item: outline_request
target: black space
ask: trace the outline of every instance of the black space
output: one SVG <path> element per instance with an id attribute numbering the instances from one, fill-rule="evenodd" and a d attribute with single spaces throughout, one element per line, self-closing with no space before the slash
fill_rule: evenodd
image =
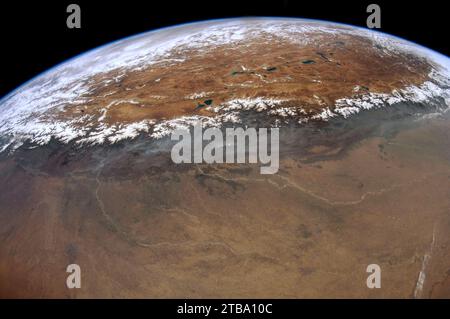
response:
<path id="1" fill-rule="evenodd" d="M 119 1 L 93 0 L 25 1 L 17 0 L 9 3 L 0 2 L 0 27 L 2 48 L 0 92 L 0 98 L 21 84 L 53 66 L 88 50 L 121 38 L 153 29 L 186 22 L 216 18 L 246 16 L 286 16 L 328 20 L 356 25 L 365 26 L 367 15 L 366 8 L 369 3 L 376 3 L 381 6 L 382 20 L 382 31 L 399 36 L 450 56 L 449 36 L 444 34 L 447 27 L 450 14 L 446 9 L 443 1 L 428 0 L 417 3 L 410 1 L 383 1 L 377 0 L 365 1 L 271 0 L 186 0 L 182 1 L 126 0 Z M 80 4 L 82 16 L 82 29 L 68 29 L 66 25 L 66 7 L 71 3 Z"/>

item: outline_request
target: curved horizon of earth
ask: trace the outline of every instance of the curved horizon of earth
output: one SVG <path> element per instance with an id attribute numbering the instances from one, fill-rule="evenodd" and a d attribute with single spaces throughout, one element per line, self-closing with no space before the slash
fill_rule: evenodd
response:
<path id="1" fill-rule="evenodd" d="M 387 34 L 336 23 L 303 19 L 260 17 L 204 21 L 147 32 L 108 44 L 69 60 L 32 79 L 0 100 L 0 297 L 13 298 L 167 298 L 448 298 L 450 294 L 450 58 L 420 46 Z M 204 127 L 279 128 L 280 144 L 279 172 L 261 176 L 259 164 L 175 164 L 170 157 L 170 133 L 179 128 L 191 129 L 199 120 Z M 78 263 L 82 272 L 82 289 L 66 288 L 66 266 Z M 378 264 L 382 271 L 382 289 L 369 289 L 366 284 L 369 264 Z"/>
<path id="2" fill-rule="evenodd" d="M 186 127 L 201 119 L 206 126 L 217 126 L 223 123 L 241 123 L 240 112 L 249 110 L 266 113 L 274 118 L 273 127 L 288 121 L 301 123 L 310 120 L 325 120 L 338 116 L 347 117 L 364 110 L 406 102 L 417 103 L 440 103 L 448 107 L 450 62 L 448 58 L 438 53 L 399 38 L 374 31 L 341 24 L 313 20 L 278 18 L 237 18 L 192 23 L 144 33 L 108 44 L 71 59 L 34 78 L 0 100 L 0 150 L 13 150 L 26 141 L 43 146 L 53 138 L 64 143 L 91 144 L 113 143 L 145 133 L 154 138 L 164 137 L 178 127 Z M 271 44 L 273 53 L 261 56 L 259 52 Z M 181 68 L 176 74 L 170 74 L 170 68 Z M 204 105 L 205 100 L 211 101 L 212 105 Z M 162 91 L 172 94 L 157 94 Z M 257 53 L 246 55 L 246 51 Z"/>

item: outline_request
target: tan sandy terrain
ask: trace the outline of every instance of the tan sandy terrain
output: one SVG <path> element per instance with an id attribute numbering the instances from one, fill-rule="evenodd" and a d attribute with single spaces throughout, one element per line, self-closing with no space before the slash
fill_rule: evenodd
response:
<path id="1" fill-rule="evenodd" d="M 7 297 L 175 297 L 183 298 L 229 297 L 397 297 L 449 297 L 450 246 L 449 237 L 450 179 L 448 122 L 433 121 L 415 128 L 403 131 L 394 137 L 375 136 L 362 140 L 339 155 L 309 162 L 294 156 L 283 156 L 278 175 L 260 175 L 258 167 L 226 164 L 214 166 L 206 165 L 179 167 L 163 156 L 158 159 L 147 158 L 140 153 L 118 157 L 97 172 L 74 170 L 80 163 L 69 163 L 62 171 L 48 168 L 46 173 L 38 173 L 7 161 L 1 164 L 2 179 L 1 202 L 0 296 Z M 75 262 L 82 267 L 83 287 L 77 290 L 68 290 L 65 285 L 65 266 Z M 380 265 L 382 272 L 382 289 L 366 288 L 366 266 L 374 263 Z M 427 276 L 422 287 L 417 280 L 422 271 Z M 132 170 L 124 168 L 135 162 Z M 313 156 L 322 153 L 315 148 Z"/>

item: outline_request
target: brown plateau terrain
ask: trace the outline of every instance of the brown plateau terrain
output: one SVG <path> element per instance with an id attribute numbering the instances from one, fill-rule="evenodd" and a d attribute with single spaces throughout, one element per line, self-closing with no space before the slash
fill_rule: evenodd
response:
<path id="1" fill-rule="evenodd" d="M 280 106 L 298 106 L 313 114 L 320 112 L 325 107 L 333 108 L 335 100 L 369 92 L 376 93 L 388 93 L 413 85 L 420 85 L 427 79 L 431 67 L 429 62 L 412 55 L 402 54 L 384 54 L 383 48 L 377 48 L 368 38 L 346 35 L 309 34 L 308 38 L 312 39 L 315 44 L 300 46 L 281 39 L 256 39 L 249 42 L 243 42 L 235 46 L 218 46 L 211 49 L 205 48 L 181 53 L 188 59 L 170 66 L 165 62 L 160 62 L 143 70 L 127 72 L 117 71 L 99 75 L 89 80 L 92 91 L 88 96 L 90 102 L 68 108 L 60 115 L 64 117 L 78 116 L 82 113 L 100 117 L 105 107 L 115 101 L 123 101 L 109 108 L 104 120 L 107 124 L 128 123 L 148 119 L 171 119 L 186 115 L 213 115 L 212 111 L 205 107 L 197 107 L 206 99 L 211 100 L 212 105 L 216 106 L 226 101 L 239 98 L 264 97 L 290 100 Z M 201 98 L 192 97 L 193 93 L 207 93 Z M 357 93 L 353 90 L 358 86 L 362 90 Z M 178 58 L 177 53 L 173 53 L 172 59 Z"/>

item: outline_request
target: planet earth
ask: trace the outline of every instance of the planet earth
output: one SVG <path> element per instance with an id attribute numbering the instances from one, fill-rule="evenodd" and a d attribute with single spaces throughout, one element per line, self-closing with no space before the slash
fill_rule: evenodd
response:
<path id="1" fill-rule="evenodd" d="M 67 61 L 34 78 L 0 100 L 0 298 L 450 298 L 450 59 L 422 46 L 380 32 L 331 22 L 285 18 L 234 18 L 193 23 L 148 32 L 109 44 Z M 260 165 L 252 163 L 173 163 L 171 133 L 179 128 L 190 129 L 197 123 L 222 130 L 235 127 L 279 128 L 279 170 L 274 174 L 260 174 Z M 81 287 L 68 287 L 68 265 L 79 265 Z M 378 287 L 369 285 L 374 264 L 378 270 Z"/>

